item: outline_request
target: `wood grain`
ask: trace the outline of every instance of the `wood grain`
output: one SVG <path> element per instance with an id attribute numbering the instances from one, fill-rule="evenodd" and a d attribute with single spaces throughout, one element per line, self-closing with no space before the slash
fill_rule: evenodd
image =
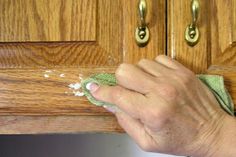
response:
<path id="1" fill-rule="evenodd" d="M 209 10 L 205 8 L 208 6 L 208 1 L 203 0 L 199 0 L 200 4 L 200 13 L 199 18 L 197 23 L 198 23 L 199 30 L 201 34 L 199 42 L 195 47 L 191 47 L 186 43 L 185 38 L 185 30 L 192 20 L 191 10 L 190 9 L 190 5 L 191 1 L 187 0 L 169 0 L 171 1 L 167 1 L 168 5 L 168 55 L 177 60 L 183 64 L 190 69 L 197 73 L 201 73 L 205 71 L 208 67 L 208 55 L 209 57 L 208 51 L 209 47 L 207 29 L 206 25 L 208 20 L 206 15 L 207 15 Z"/>
<path id="2" fill-rule="evenodd" d="M 211 43 L 211 63 L 212 65 L 233 66 L 236 68 L 236 17 L 236 12 L 235 14 L 236 6 L 236 1 L 234 0 L 213 0 L 211 1 L 210 12 L 211 21 L 210 25 Z"/>
<path id="3" fill-rule="evenodd" d="M 114 65 L 114 63 L 119 63 L 123 62 L 123 50 L 124 48 L 122 44 L 123 42 L 123 30 L 126 26 L 123 20 L 125 15 L 123 13 L 123 9 L 122 11 L 123 6 L 121 0 L 98 0 L 97 23 L 97 39 L 96 43 L 103 49 L 106 51 L 106 55 L 109 59 L 109 63 L 106 65 Z M 131 46 L 134 43 L 130 43 Z M 96 53 L 96 51 L 93 52 Z"/>
<path id="4" fill-rule="evenodd" d="M 123 0 L 123 5 L 124 23 L 123 34 L 124 32 L 123 47 L 123 61 L 127 63 L 136 63 L 142 58 L 154 59 L 157 56 L 161 54 L 165 54 L 166 52 L 166 12 L 165 14 L 166 8 L 166 1 L 162 0 L 146 0 L 147 4 L 147 13 L 146 22 L 150 30 L 150 40 L 148 44 L 148 45 L 143 48 L 138 47 L 135 40 L 135 31 L 138 25 L 139 22 L 140 24 L 140 19 L 138 13 L 138 1 L 134 0 Z"/>
<path id="5" fill-rule="evenodd" d="M 8 69 L 0 70 L 0 115 L 67 115 L 111 115 L 101 107 L 97 107 L 89 103 L 85 96 L 76 96 L 76 93 L 79 94 L 83 91 L 80 88 L 78 89 L 71 88 L 69 85 L 80 84 L 82 80 L 93 74 L 98 73 L 108 72 L 110 73 L 114 72 L 115 67 L 101 67 L 103 68 L 95 67 L 62 68 L 61 68 L 48 69 L 50 68 L 40 69 Z"/>
<path id="6" fill-rule="evenodd" d="M 102 132 L 110 133 L 113 132 L 119 133 L 124 132 L 121 128 L 117 122 L 116 118 L 112 116 L 42 116 L 1 116 L 0 119 L 0 134 L 50 134 L 61 133 L 66 134 L 71 133 Z"/>
<path id="7" fill-rule="evenodd" d="M 117 65 L 122 62 L 123 54 L 123 47 L 122 45 L 123 35 L 122 31 L 123 27 L 123 17 L 122 4 L 120 0 L 100 0 L 97 2 L 96 19 L 96 41 L 90 42 L 81 41 L 79 42 L 58 42 L 50 43 L 52 42 L 16 43 L 0 43 L 0 67 L 5 68 L 46 67 L 50 67 L 59 66 L 63 67 L 72 66 L 90 66 L 94 65 L 101 66 L 113 66 Z M 131 43 L 127 46 L 129 46 L 136 43 Z M 74 33 L 79 33 L 76 29 Z M 13 32 L 14 35 L 18 35 L 17 34 Z M 86 20 L 90 20 L 89 18 Z"/>
<path id="8" fill-rule="evenodd" d="M 84 66 L 100 66 L 109 65 L 113 66 L 119 64 L 121 56 L 119 51 L 112 52 L 112 55 L 98 44 L 94 42 L 72 42 L 66 43 L 60 42 L 62 43 L 0 43 L 0 68 L 25 68 L 29 67 L 33 68 L 42 67 L 50 67 L 52 68 L 56 66 L 68 67 L 75 66 L 73 67 Z"/>
<path id="9" fill-rule="evenodd" d="M 28 41 L 32 42 L 53 41 L 95 41 L 96 37 L 96 0 L 31 0 L 0 0 L 0 42 L 24 42 Z"/>

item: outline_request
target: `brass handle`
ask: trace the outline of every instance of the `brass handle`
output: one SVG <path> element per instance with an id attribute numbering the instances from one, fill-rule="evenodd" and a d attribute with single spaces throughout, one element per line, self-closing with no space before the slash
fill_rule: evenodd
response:
<path id="1" fill-rule="evenodd" d="M 147 7 L 146 0 L 140 0 L 138 7 L 138 11 L 140 16 L 140 22 L 141 22 L 140 26 L 142 27 L 146 27 L 146 24 L 145 20 L 147 11 Z"/>
<path id="2" fill-rule="evenodd" d="M 146 18 L 147 10 L 147 5 L 146 0 L 139 0 L 138 8 L 139 18 L 140 18 L 139 25 L 136 29 L 135 34 L 136 44 L 137 42 L 138 46 L 142 47 L 146 46 L 148 42 L 150 37 L 149 32 L 149 30 L 147 26 L 145 18 Z"/>
<path id="3" fill-rule="evenodd" d="M 188 25 L 185 32 L 185 39 L 188 45 L 191 46 L 195 46 L 198 42 L 200 37 L 200 33 L 197 25 L 198 15 L 199 17 L 199 11 L 200 7 L 199 2 L 198 0 L 192 0 L 191 2 L 191 6 L 192 20 L 191 24 Z"/>

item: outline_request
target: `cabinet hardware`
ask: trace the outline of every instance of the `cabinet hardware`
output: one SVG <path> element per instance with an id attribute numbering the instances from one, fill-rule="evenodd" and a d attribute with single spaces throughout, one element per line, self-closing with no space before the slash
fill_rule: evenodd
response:
<path id="1" fill-rule="evenodd" d="M 146 46 L 149 40 L 150 36 L 149 29 L 147 25 L 145 20 L 147 12 L 147 5 L 146 0 L 139 0 L 138 9 L 139 16 L 140 20 L 139 22 L 140 22 L 139 26 L 136 28 L 135 35 L 136 42 L 138 46 L 142 47 Z"/>
<path id="2" fill-rule="evenodd" d="M 200 37 L 200 33 L 197 25 L 198 15 L 199 17 L 199 11 L 200 7 L 199 2 L 198 0 L 192 0 L 191 2 L 191 6 L 192 20 L 191 24 L 188 25 L 185 31 L 185 39 L 188 45 L 191 46 L 195 46 L 198 42 Z"/>

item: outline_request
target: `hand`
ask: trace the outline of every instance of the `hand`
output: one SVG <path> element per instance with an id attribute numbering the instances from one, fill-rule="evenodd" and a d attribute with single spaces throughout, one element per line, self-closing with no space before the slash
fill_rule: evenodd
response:
<path id="1" fill-rule="evenodd" d="M 225 128 L 226 120 L 231 118 L 220 108 L 214 96 L 211 92 L 200 80 L 196 78 L 195 74 L 176 61 L 175 61 L 164 55 L 156 57 L 155 61 L 143 59 L 137 65 L 125 64 L 120 65 L 116 72 L 116 77 L 118 82 L 118 86 L 101 86 L 99 87 L 95 84 L 92 85 L 91 92 L 96 99 L 115 104 L 118 109 L 112 108 L 106 108 L 115 113 L 119 123 L 124 129 L 138 144 L 144 150 L 148 151 L 178 155 L 197 156 L 215 156 L 220 146 L 220 140 L 223 135 L 222 130 Z"/>

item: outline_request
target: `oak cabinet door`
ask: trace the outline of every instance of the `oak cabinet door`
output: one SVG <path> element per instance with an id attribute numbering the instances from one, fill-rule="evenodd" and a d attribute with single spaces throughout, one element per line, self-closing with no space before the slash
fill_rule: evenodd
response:
<path id="1" fill-rule="evenodd" d="M 191 1 L 185 0 L 169 0 L 168 3 L 168 27 L 169 25 L 168 34 L 168 54 L 174 58 L 181 62 L 191 69 L 197 73 L 201 73 L 216 74 L 223 75 L 225 79 L 226 86 L 233 98 L 235 105 L 236 103 L 236 0 L 199 0 L 200 4 L 200 11 L 199 18 L 197 22 L 198 27 L 200 31 L 200 39 L 198 44 L 193 47 L 188 46 L 185 41 L 184 35 L 186 27 L 191 22 L 191 18 L 190 5 Z"/>
<path id="2" fill-rule="evenodd" d="M 165 14 L 166 2 L 163 0 L 157 1 L 147 0 L 148 7 L 147 18 L 146 18 L 150 31 L 151 38 L 147 46 L 143 48 L 139 48 L 135 42 L 134 37 L 134 32 L 139 19 L 137 13 L 137 5 L 138 1 L 134 0 L 27 0 L 1 0 L 0 3 L 0 134 L 37 133 L 62 133 L 95 131 L 112 132 L 121 130 L 114 117 L 102 108 L 91 105 L 80 93 L 79 84 L 81 80 L 95 73 L 106 72 L 113 73 L 116 67 L 123 62 L 131 63 L 135 63 L 142 58 L 148 58 L 152 59 L 159 54 L 164 54 L 166 41 L 165 36 Z"/>

